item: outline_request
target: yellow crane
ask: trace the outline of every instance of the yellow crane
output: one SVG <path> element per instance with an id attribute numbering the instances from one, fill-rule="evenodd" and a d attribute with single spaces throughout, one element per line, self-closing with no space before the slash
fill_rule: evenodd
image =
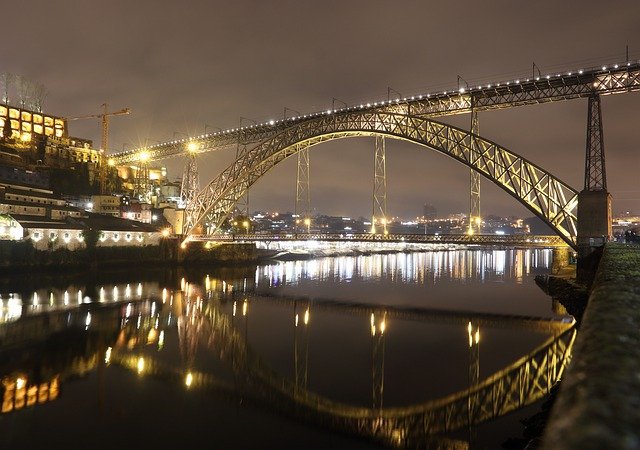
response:
<path id="1" fill-rule="evenodd" d="M 100 114 L 95 114 L 76 117 L 66 119 L 70 121 L 75 120 L 93 118 L 101 119 L 102 125 L 102 138 L 100 152 L 101 157 L 100 166 L 100 190 L 101 194 L 104 194 L 106 189 L 106 154 L 108 147 L 108 138 L 109 118 L 110 116 L 129 115 L 131 112 L 130 108 L 124 108 L 118 111 L 108 112 L 108 107 L 107 103 L 102 104 L 103 112 Z"/>

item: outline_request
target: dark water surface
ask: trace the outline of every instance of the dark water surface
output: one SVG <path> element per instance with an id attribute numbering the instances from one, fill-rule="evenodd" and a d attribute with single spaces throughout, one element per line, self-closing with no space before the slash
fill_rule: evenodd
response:
<path id="1" fill-rule="evenodd" d="M 504 368 L 550 339 L 560 318 L 552 312 L 549 299 L 534 285 L 533 276 L 550 271 L 550 250 L 461 250 L 344 257 L 275 263 L 256 267 L 221 267 L 173 272 L 114 273 L 72 278 L 15 277 L 0 281 L 0 375 L 4 397 L 0 417 L 0 449 L 38 448 L 377 448 L 377 443 L 360 438 L 292 402 L 291 398 L 318 399 L 319 403 L 366 410 L 405 408 L 448 396 L 469 387 L 470 380 L 477 376 L 479 381 Z M 449 435 L 458 445 L 472 437 L 472 448 L 498 448 L 505 439 L 521 435 L 519 420 L 537 411 L 535 405 L 494 421 Z"/>

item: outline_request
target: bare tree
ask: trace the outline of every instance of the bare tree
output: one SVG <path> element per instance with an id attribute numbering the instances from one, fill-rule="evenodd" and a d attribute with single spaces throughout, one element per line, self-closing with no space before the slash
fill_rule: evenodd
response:
<path id="1" fill-rule="evenodd" d="M 9 103 L 9 93 L 12 85 L 15 79 L 15 75 L 11 73 L 7 72 L 3 72 L 0 76 L 0 81 L 2 84 L 2 88 L 3 96 L 2 101 L 7 104 Z"/>
<path id="2" fill-rule="evenodd" d="M 25 77 L 18 75 L 20 76 L 16 76 L 16 82 L 18 93 L 19 100 L 21 108 L 27 108 L 31 105 L 31 101 L 33 93 L 33 83 Z"/>
<path id="3" fill-rule="evenodd" d="M 48 94 L 48 90 L 44 85 L 40 83 L 33 84 L 33 96 L 32 94 L 33 101 L 33 109 L 42 113 L 44 100 Z"/>

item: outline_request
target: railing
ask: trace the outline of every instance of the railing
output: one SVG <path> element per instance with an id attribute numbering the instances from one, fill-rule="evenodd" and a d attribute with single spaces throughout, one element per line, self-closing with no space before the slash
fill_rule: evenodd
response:
<path id="1" fill-rule="evenodd" d="M 560 237 L 555 235 L 470 235 L 440 234 L 436 235 L 430 234 L 390 234 L 386 235 L 365 233 L 359 234 L 289 233 L 287 234 L 224 234 L 211 236 L 193 235 L 189 240 L 219 242 L 238 242 L 309 241 L 340 242 L 364 242 L 420 244 L 447 244 L 470 245 L 495 245 L 533 247 L 567 247 L 567 243 Z"/>
<path id="2" fill-rule="evenodd" d="M 478 111 L 504 108 L 588 97 L 594 92 L 604 95 L 636 91 L 640 89 L 640 65 L 638 61 L 626 62 L 535 77 L 473 86 L 434 93 L 427 93 L 404 98 L 392 99 L 361 104 L 343 108 L 311 113 L 294 117 L 220 131 L 154 145 L 147 148 L 115 153 L 111 156 L 117 164 L 125 164 L 137 161 L 141 152 L 145 151 L 151 160 L 158 160 L 186 153 L 188 143 L 196 143 L 200 152 L 212 151 L 241 143 L 245 144 L 258 142 L 271 137 L 291 125 L 325 116 L 359 111 L 363 113 L 380 112 L 390 112 L 425 117 L 435 117 L 467 113 L 473 108 Z"/>

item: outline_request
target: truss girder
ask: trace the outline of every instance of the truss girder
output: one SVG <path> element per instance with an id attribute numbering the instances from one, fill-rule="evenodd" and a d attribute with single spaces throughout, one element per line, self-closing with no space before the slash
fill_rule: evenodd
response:
<path id="1" fill-rule="evenodd" d="M 363 114 L 385 112 L 413 116 L 434 117 L 470 113 L 472 104 L 475 111 L 482 111 L 589 97 L 594 91 L 601 95 L 618 94 L 640 90 L 640 63 L 633 63 L 628 66 L 610 67 L 604 70 L 597 69 L 536 80 L 486 85 L 463 92 L 455 91 L 444 93 L 415 96 L 409 99 L 401 99 L 356 106 L 341 110 L 336 114 L 350 114 L 356 112 Z M 202 151 L 213 151 L 233 146 L 240 142 L 247 144 L 259 142 L 270 138 L 293 125 L 316 120 L 320 117 L 336 115 L 325 112 L 306 115 L 296 118 L 290 118 L 270 124 L 255 125 L 213 134 L 207 134 L 110 155 L 118 165 L 135 163 L 141 150 L 147 152 L 152 160 L 159 160 L 182 154 L 187 151 L 188 142 L 196 142 Z"/>
<path id="2" fill-rule="evenodd" d="M 606 181 L 605 158 L 602 118 L 600 96 L 594 93 L 594 95 L 590 96 L 588 102 L 587 140 L 586 144 L 585 173 L 585 178 L 584 189 L 588 191 L 598 191 L 607 189 Z"/>
<path id="3" fill-rule="evenodd" d="M 461 129 L 425 118 L 380 112 L 363 114 L 357 113 L 328 116 L 291 126 L 280 133 L 248 150 L 205 187 L 198 195 L 195 201 L 196 209 L 195 220 L 185 224 L 185 233 L 191 235 L 196 226 L 200 225 L 208 214 L 213 216 L 216 231 L 231 211 L 237 200 L 252 184 L 277 164 L 300 150 L 330 140 L 350 137 L 383 135 L 416 143 L 433 149 L 449 156 L 473 169 L 502 188 L 544 221 L 570 245 L 574 245 L 576 234 L 577 191 L 540 167 L 495 143 Z"/>
<path id="4" fill-rule="evenodd" d="M 482 229 L 481 216 L 481 187 L 480 174 L 476 170 L 470 169 L 470 202 L 469 225 L 469 234 L 481 234 Z M 473 135 L 479 135 L 479 127 L 477 110 L 472 107 L 471 116 L 471 128 L 470 130 Z M 471 160 L 472 164 L 477 164 L 479 158 L 476 144 L 474 138 L 471 139 Z"/>
<path id="5" fill-rule="evenodd" d="M 196 157 L 194 153 L 190 153 L 184 170 L 181 186 L 181 194 L 180 196 L 182 205 L 185 209 L 185 215 L 187 216 L 194 213 L 194 201 L 200 189 L 200 187 Z"/>
<path id="6" fill-rule="evenodd" d="M 383 135 L 376 135 L 375 139 L 374 160 L 373 188 L 372 205 L 372 218 L 371 233 L 377 233 L 387 234 L 387 189 L 386 166 L 386 142 Z"/>
<path id="7" fill-rule="evenodd" d="M 232 361 L 234 370 L 242 379 L 244 387 L 253 389 L 253 393 L 268 399 L 270 406 L 288 410 L 294 409 L 298 415 L 331 427 L 354 433 L 397 446 L 412 446 L 416 443 L 425 442 L 430 436 L 481 423 L 503 415 L 534 402 L 548 394 L 550 390 L 561 378 L 571 358 L 572 347 L 576 336 L 576 328 L 572 327 L 557 336 L 553 337 L 533 352 L 474 386 L 448 397 L 413 406 L 389 408 L 368 408 L 352 406 L 333 401 L 301 387 L 277 373 L 249 348 L 242 334 L 234 328 L 228 315 L 220 312 L 214 307 L 209 307 L 206 311 L 217 339 L 211 340 L 220 356 Z"/>
<path id="8" fill-rule="evenodd" d="M 310 174 L 310 158 L 308 146 L 300 146 L 297 155 L 296 193 L 295 214 L 297 218 L 297 231 L 306 231 L 305 220 L 311 220 Z"/>
<path id="9" fill-rule="evenodd" d="M 298 235 L 266 234 L 218 235 L 211 237 L 194 235 L 191 239 L 195 240 L 227 242 L 232 241 L 257 242 L 298 241 L 307 240 L 333 242 L 350 242 L 354 243 L 363 242 L 416 244 L 455 245 L 476 245 L 499 246 L 534 247 L 546 248 L 557 247 L 566 247 L 568 243 L 559 236 L 555 235 L 550 236 L 538 235 L 533 236 L 527 235 L 494 235 L 440 234 L 436 235 L 412 234 L 392 234 L 384 235 L 367 233 L 346 235 L 336 234 L 310 233 L 303 236 Z"/>

